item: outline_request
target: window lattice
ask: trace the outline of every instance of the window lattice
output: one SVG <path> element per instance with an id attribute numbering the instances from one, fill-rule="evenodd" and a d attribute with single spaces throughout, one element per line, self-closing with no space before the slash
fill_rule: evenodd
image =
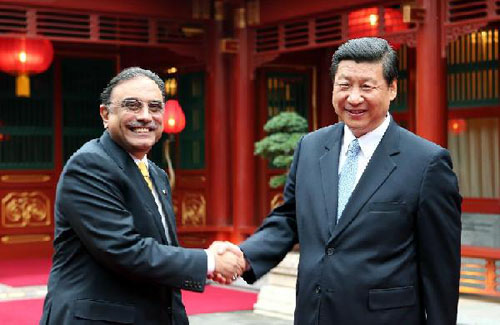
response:
<path id="1" fill-rule="evenodd" d="M 499 85 L 498 56 L 499 54 L 498 29 L 489 29 L 462 36 L 448 46 L 447 50 L 448 70 L 448 99 L 449 107 L 472 107 L 498 105 L 499 101 Z"/>

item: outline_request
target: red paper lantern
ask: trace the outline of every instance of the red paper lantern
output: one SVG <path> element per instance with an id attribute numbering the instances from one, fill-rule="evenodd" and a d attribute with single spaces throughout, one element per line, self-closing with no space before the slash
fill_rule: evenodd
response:
<path id="1" fill-rule="evenodd" d="M 353 11 L 348 14 L 348 38 L 355 38 L 380 35 L 381 31 L 379 30 L 380 22 L 379 8 L 367 8 Z M 384 33 L 392 33 L 407 29 L 406 25 L 403 21 L 403 17 L 401 12 L 399 9 L 389 8 L 384 8 Z"/>
<path id="2" fill-rule="evenodd" d="M 177 100 L 171 100 L 173 99 L 167 101 L 165 105 L 164 120 L 164 132 L 173 134 L 181 132 L 185 127 L 186 122 L 184 113 L 182 109 Z"/>
<path id="3" fill-rule="evenodd" d="M 458 135 L 462 133 L 466 130 L 467 126 L 467 122 L 463 119 L 450 119 L 448 123 L 448 127 L 449 131 L 456 135 Z"/>
<path id="4" fill-rule="evenodd" d="M 0 70 L 17 76 L 16 83 L 16 93 L 18 96 L 29 97 L 30 93 L 29 86 L 29 79 L 27 75 L 41 73 L 48 69 L 52 61 L 54 53 L 52 44 L 49 39 L 18 37 L 0 37 Z"/>

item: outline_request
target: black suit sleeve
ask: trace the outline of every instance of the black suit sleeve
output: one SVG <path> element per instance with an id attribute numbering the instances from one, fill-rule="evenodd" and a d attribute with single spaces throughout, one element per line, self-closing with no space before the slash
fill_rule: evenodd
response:
<path id="1" fill-rule="evenodd" d="M 284 189 L 284 203 L 276 208 L 264 219 L 263 223 L 253 235 L 240 245 L 241 248 L 252 268 L 247 272 L 243 276 L 247 282 L 252 283 L 265 274 L 279 263 L 298 241 L 298 237 L 296 217 L 295 190 L 295 185 L 297 166 L 299 162 L 300 150 L 302 139 L 300 139 L 298 143 Z"/>
<path id="2" fill-rule="evenodd" d="M 421 187 L 417 220 L 417 228 L 418 252 L 420 278 L 423 294 L 423 301 L 427 316 L 427 324 L 443 325 L 456 323 L 460 271 L 461 213 L 461 198 L 459 194 L 457 180 L 452 168 L 451 160 L 448 152 L 442 148 L 431 160 L 425 172 Z"/>
<path id="3" fill-rule="evenodd" d="M 134 218 L 124 204 L 124 198 L 123 191 L 128 187 L 126 177 L 110 159 L 103 159 L 99 154 L 85 153 L 76 156 L 71 159 L 62 176 L 58 190 L 58 214 L 57 219 L 61 222 L 67 222 L 88 251 L 96 261 L 117 273 L 141 281 L 153 282 L 173 287 L 197 291 L 203 291 L 206 279 L 207 265 L 206 253 L 201 249 L 192 249 L 163 245 L 153 238 L 141 236 L 134 227 Z"/>

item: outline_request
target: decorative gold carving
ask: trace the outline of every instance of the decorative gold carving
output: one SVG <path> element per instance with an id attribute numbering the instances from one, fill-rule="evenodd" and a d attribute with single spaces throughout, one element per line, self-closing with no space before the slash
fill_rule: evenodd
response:
<path id="1" fill-rule="evenodd" d="M 0 178 L 1 181 L 7 183 L 41 183 L 49 181 L 52 178 L 48 175 L 2 175 Z"/>
<path id="2" fill-rule="evenodd" d="M 50 200 L 46 195 L 40 192 L 13 192 L 6 195 L 1 202 L 1 209 L 2 227 L 12 228 L 33 227 L 50 225 Z"/>
<path id="3" fill-rule="evenodd" d="M 30 234 L 26 235 L 8 235 L 2 236 L 0 240 L 2 244 L 22 244 L 26 243 L 43 242 L 47 242 L 51 240 L 51 236 L 47 234 Z"/>
<path id="4" fill-rule="evenodd" d="M 276 194 L 275 194 L 270 203 L 270 208 L 273 209 L 280 205 L 284 202 L 284 198 L 282 193 L 278 193 Z"/>
<path id="5" fill-rule="evenodd" d="M 186 193 L 183 198 L 182 203 L 182 215 L 181 222 L 183 226 L 187 225 L 196 226 L 201 226 L 206 224 L 206 201 L 204 197 L 201 193 Z"/>

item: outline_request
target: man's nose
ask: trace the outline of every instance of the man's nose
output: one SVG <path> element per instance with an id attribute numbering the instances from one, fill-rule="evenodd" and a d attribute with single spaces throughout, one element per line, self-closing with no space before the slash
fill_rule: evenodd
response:
<path id="1" fill-rule="evenodd" d="M 136 115 L 138 120 L 148 120 L 148 121 L 152 120 L 152 116 L 147 105 L 143 105 L 143 107 L 138 111 Z"/>
<path id="2" fill-rule="evenodd" d="M 349 94 L 347 101 L 352 105 L 357 105 L 361 104 L 364 100 L 359 88 L 357 87 L 353 87 L 353 88 Z"/>

